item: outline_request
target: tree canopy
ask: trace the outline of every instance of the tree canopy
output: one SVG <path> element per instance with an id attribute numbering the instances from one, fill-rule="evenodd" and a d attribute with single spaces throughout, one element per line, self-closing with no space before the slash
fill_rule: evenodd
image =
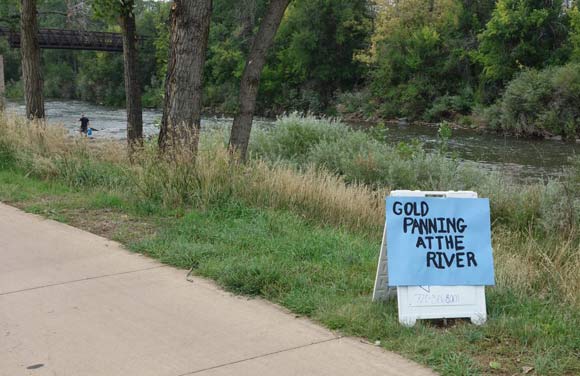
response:
<path id="1" fill-rule="evenodd" d="M 326 0 L 294 0 L 287 9 L 266 62 L 261 78 L 256 110 L 261 115 L 273 115 L 295 110 L 343 116 L 356 119 L 404 117 L 429 121 L 465 119 L 480 109 L 500 101 L 507 86 L 523 72 L 580 63 L 580 15 L 576 2 L 557 0 Z M 143 37 L 138 74 L 145 106 L 158 107 L 162 106 L 169 45 L 169 16 L 171 3 L 146 0 L 96 0 L 88 1 L 38 0 L 40 26 L 111 31 L 120 31 L 117 18 L 121 10 L 131 8 L 134 13 L 138 34 Z M 233 114 L 239 109 L 238 91 L 247 56 L 268 4 L 269 0 L 214 0 L 204 74 L 203 105 L 206 112 Z M 122 55 L 101 52 L 46 50 L 42 52 L 46 97 L 81 99 L 111 105 L 124 105 L 123 73 Z M 5 57 L 8 95 L 21 97 L 20 68 L 16 52 L 9 49 L 5 41 L 0 41 L 0 51 Z M 0 19 L 3 25 L 9 25 L 18 1 L 8 0 L 0 4 Z"/>

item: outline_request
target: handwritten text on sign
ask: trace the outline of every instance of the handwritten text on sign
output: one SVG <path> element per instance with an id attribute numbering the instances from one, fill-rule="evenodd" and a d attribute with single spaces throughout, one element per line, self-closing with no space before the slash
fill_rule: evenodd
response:
<path id="1" fill-rule="evenodd" d="M 388 280 L 390 286 L 441 285 L 494 285 L 494 274 L 491 241 L 489 199 L 483 199 L 411 197 L 388 197 L 386 206 L 387 218 L 387 238 Z"/>

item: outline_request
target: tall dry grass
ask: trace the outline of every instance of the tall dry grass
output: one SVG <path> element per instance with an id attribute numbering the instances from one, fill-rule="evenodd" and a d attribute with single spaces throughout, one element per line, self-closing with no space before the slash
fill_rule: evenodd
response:
<path id="1" fill-rule="evenodd" d="M 364 184 L 346 183 L 341 177 L 320 168 L 310 167 L 300 169 L 281 162 L 276 163 L 255 159 L 244 165 L 230 163 L 223 141 L 218 134 L 202 134 L 202 143 L 194 164 L 189 156 L 161 159 L 154 144 L 149 143 L 135 155 L 131 164 L 122 142 L 89 140 L 69 135 L 64 128 L 36 122 L 30 123 L 16 116 L 1 114 L 0 120 L 0 165 L 10 164 L 26 173 L 44 179 L 57 179 L 77 188 L 92 188 L 117 192 L 130 200 L 155 202 L 170 207 L 191 207 L 203 210 L 234 200 L 254 207 L 288 210 L 315 224 L 341 227 L 374 238 L 379 238 L 384 218 L 384 198 L 389 189 L 374 189 Z M 579 304 L 580 278 L 580 244 L 574 211 L 579 200 L 569 183 L 550 182 L 546 185 L 516 185 L 498 175 L 485 180 L 478 176 L 480 192 L 491 199 L 494 228 L 494 249 L 498 287 L 511 289 L 522 294 L 557 294 L 573 305 Z"/>
<path id="2" fill-rule="evenodd" d="M 309 168 L 300 172 L 291 166 L 279 164 L 270 164 L 261 160 L 252 160 L 245 164 L 230 163 L 229 155 L 224 145 L 208 140 L 212 147 L 201 147 L 193 165 L 188 157 L 181 160 L 177 157 L 170 162 L 159 158 L 155 150 L 150 146 L 141 153 L 137 164 L 130 166 L 132 182 L 137 191 L 143 198 L 161 201 L 166 205 L 192 205 L 202 209 L 230 199 L 240 200 L 249 205 L 264 208 L 289 210 L 309 220 L 326 225 L 338 226 L 365 233 L 380 231 L 384 216 L 384 200 L 387 190 L 373 190 L 362 184 L 346 184 L 341 177 L 315 168 Z"/>
<path id="3" fill-rule="evenodd" d="M 507 288 L 523 296 L 534 296 L 538 297 L 559 296 L 564 300 L 576 306 L 580 304 L 580 274 L 578 270 L 580 263 L 580 247 L 575 233 L 563 234 L 554 234 L 539 238 L 530 233 L 516 231 L 501 227 L 495 229 L 493 236 L 493 247 L 497 286 L 501 288 Z"/>

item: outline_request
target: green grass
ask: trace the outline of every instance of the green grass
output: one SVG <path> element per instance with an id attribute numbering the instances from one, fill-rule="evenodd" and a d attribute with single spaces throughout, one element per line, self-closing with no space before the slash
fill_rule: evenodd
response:
<path id="1" fill-rule="evenodd" d="M 22 170 L 5 168 L 0 171 L 0 200 L 13 203 L 30 211 L 76 225 L 87 210 L 114 217 L 121 213 L 155 230 L 141 235 L 129 225 L 118 227 L 112 237 L 125 243 L 129 249 L 146 254 L 168 264 L 183 268 L 193 267 L 197 274 L 213 279 L 226 289 L 235 293 L 263 297 L 348 335 L 360 336 L 429 366 L 445 375 L 506 374 L 520 373 L 523 366 L 533 366 L 535 374 L 546 375 L 577 374 L 580 370 L 579 358 L 580 344 L 578 333 L 580 318 L 579 312 L 556 298 L 525 296 L 508 288 L 487 288 L 488 323 L 480 328 L 462 320 L 445 327 L 429 322 L 420 322 L 413 328 L 402 327 L 397 320 L 396 302 L 371 303 L 371 295 L 380 239 L 330 227 L 318 226 L 288 211 L 252 208 L 235 200 L 225 201 L 205 210 L 182 209 L 172 210 L 156 205 L 144 205 L 119 192 L 89 188 L 79 189 L 57 182 L 27 177 Z M 490 368 L 490 362 L 496 362 L 499 368 Z"/>
<path id="2" fill-rule="evenodd" d="M 443 162 L 444 171 L 429 167 L 445 157 L 429 155 L 417 147 L 386 152 L 368 137 L 322 121 L 292 117 L 280 122 L 278 132 L 259 133 L 253 148 L 267 160 L 254 159 L 243 165 L 231 165 L 219 135 L 205 134 L 195 163 L 179 154 L 175 160 L 162 160 L 151 142 L 129 163 L 122 145 L 114 143 L 92 143 L 69 137 L 62 128 L 45 126 L 0 114 L 0 200 L 118 241 L 133 250 L 212 279 L 231 292 L 265 298 L 348 335 L 360 336 L 429 366 L 446 375 L 479 374 L 520 374 L 523 367 L 534 367 L 533 374 L 550 375 L 580 374 L 579 312 L 580 267 L 580 159 L 565 179 L 544 184 L 518 185 L 498 175 L 490 176 Z M 456 319 L 445 325 L 435 321 L 419 322 L 415 328 L 404 328 L 398 323 L 396 302 L 371 303 L 371 296 L 384 214 L 384 197 L 389 187 L 410 186 L 425 189 L 452 189 L 458 185 L 491 198 L 496 286 L 487 289 L 488 323 L 480 328 Z M 343 136 L 317 142 L 333 130 Z M 340 160 L 340 165 L 330 166 L 329 160 Z M 306 147 L 308 160 L 301 160 Z"/>

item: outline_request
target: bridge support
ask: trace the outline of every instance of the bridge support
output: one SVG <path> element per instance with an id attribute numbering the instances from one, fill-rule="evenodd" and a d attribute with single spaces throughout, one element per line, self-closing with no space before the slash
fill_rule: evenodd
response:
<path id="1" fill-rule="evenodd" d="M 3 57 L 4 56 L 0 55 L 0 111 L 4 111 L 5 101 L 5 85 L 4 70 L 4 66 Z"/>

